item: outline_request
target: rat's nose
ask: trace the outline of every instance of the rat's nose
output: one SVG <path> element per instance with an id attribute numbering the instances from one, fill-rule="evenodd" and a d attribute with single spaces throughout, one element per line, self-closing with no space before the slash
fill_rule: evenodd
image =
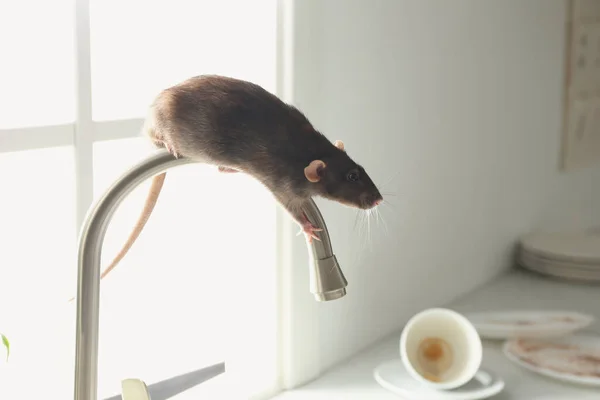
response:
<path id="1" fill-rule="evenodd" d="M 375 207 L 379 205 L 383 202 L 383 200 L 382 196 L 378 193 L 375 194 L 371 193 L 363 193 L 361 196 L 361 207 L 366 209 L 370 209 Z"/>

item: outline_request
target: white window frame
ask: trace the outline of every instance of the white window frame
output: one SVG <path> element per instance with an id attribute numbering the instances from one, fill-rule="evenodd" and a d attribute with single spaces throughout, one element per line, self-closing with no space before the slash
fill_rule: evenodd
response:
<path id="1" fill-rule="evenodd" d="M 74 0 L 75 6 L 75 118 L 73 123 L 4 129 L 0 129 L 0 153 L 13 152 L 64 146 L 74 146 L 75 155 L 76 205 L 76 229 L 79 230 L 93 201 L 94 178 L 93 173 L 93 144 L 97 142 L 140 137 L 140 131 L 143 124 L 143 118 L 102 121 L 94 121 L 92 117 L 92 91 L 89 0 Z"/>
<path id="2" fill-rule="evenodd" d="M 140 137 L 143 118 L 102 121 L 94 121 L 92 115 L 92 92 L 90 22 L 90 0 L 75 0 L 75 113 L 74 122 L 55 125 L 0 129 L 0 153 L 14 152 L 73 145 L 75 158 L 76 228 L 78 232 L 94 199 L 93 148 L 94 143 L 105 141 Z M 319 356 L 319 305 L 308 291 L 309 279 L 307 265 L 309 259 L 305 244 L 296 236 L 297 228 L 283 210 L 278 210 L 278 246 L 279 276 L 275 277 L 277 282 L 278 312 L 277 375 L 275 384 L 254 398 L 266 399 L 283 389 L 294 388 L 317 377 L 321 372 Z M 298 19 L 309 18 L 317 4 L 307 0 L 277 0 L 277 41 L 276 94 L 286 102 L 295 103 L 303 86 L 311 77 L 313 67 L 302 61 L 308 48 L 315 45 L 309 27 L 296 28 Z"/>
<path id="3" fill-rule="evenodd" d="M 93 172 L 93 144 L 97 142 L 135 138 L 139 138 L 144 119 L 137 118 L 101 121 L 94 121 L 92 114 L 92 85 L 90 29 L 90 0 L 75 0 L 75 115 L 74 122 L 61 124 L 0 129 L 0 153 L 4 153 L 67 146 L 74 146 L 75 154 L 76 202 L 77 211 L 76 224 L 78 230 L 93 202 L 94 177 Z M 277 65 L 277 93 L 287 92 L 291 93 L 288 80 L 280 73 L 285 66 L 281 53 L 285 45 L 281 39 L 282 19 L 284 4 L 291 3 L 286 0 L 278 0 Z"/>

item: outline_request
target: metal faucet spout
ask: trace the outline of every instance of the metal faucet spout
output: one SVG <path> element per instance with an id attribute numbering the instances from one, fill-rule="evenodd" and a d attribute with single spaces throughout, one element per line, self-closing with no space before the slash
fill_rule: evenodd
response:
<path id="1" fill-rule="evenodd" d="M 98 201 L 89 210 L 79 235 L 78 257 L 76 332 L 75 387 L 74 400 L 97 400 L 99 316 L 100 266 L 102 246 L 105 234 L 111 219 L 119 205 L 136 187 L 148 179 L 173 167 L 196 162 L 186 158 L 175 158 L 165 150 L 161 150 L 141 161 L 117 179 Z M 313 240 L 309 247 L 312 258 L 310 269 L 310 290 L 318 301 L 327 301 L 337 299 L 345 295 L 347 282 L 333 253 L 329 236 L 324 220 L 315 203 L 311 200 L 304 211 L 313 224 L 323 229 L 319 234 L 321 241 Z"/>
<path id="2" fill-rule="evenodd" d="M 310 200 L 306 206 L 305 213 L 312 224 L 324 230 L 319 233 L 320 241 L 314 239 L 309 247 L 311 259 L 310 270 L 310 290 L 318 301 L 328 301 L 338 299 L 346 295 L 346 290 L 347 282 L 338 263 L 337 259 L 333 252 L 329 234 L 324 220 L 319 210 L 314 201 Z"/>

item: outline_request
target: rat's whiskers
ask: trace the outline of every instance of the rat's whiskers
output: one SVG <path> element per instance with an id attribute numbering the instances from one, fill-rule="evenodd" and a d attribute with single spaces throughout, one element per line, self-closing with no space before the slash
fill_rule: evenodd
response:
<path id="1" fill-rule="evenodd" d="M 381 188 L 383 188 L 389 184 L 399 175 L 401 171 L 399 171 L 397 172 L 389 178 L 382 184 L 381 183 Z"/>
<path id="2" fill-rule="evenodd" d="M 368 240 L 369 251 L 373 252 L 372 251 L 372 241 L 371 224 L 371 220 L 372 210 L 374 209 L 371 209 L 367 210 L 367 219 L 368 235 L 367 242 Z"/>
<path id="3" fill-rule="evenodd" d="M 380 214 L 379 206 L 376 210 L 376 215 L 381 222 L 384 228 L 385 234 L 388 235 L 389 235 L 387 224 L 384 219 L 381 213 Z"/>
<path id="4" fill-rule="evenodd" d="M 357 208 L 356 213 L 353 226 L 353 231 L 356 231 L 356 228 L 359 221 L 360 210 L 358 209 Z"/>
<path id="5" fill-rule="evenodd" d="M 382 203 L 382 206 L 391 207 L 392 210 L 396 211 L 396 206 L 388 200 L 384 200 Z"/>

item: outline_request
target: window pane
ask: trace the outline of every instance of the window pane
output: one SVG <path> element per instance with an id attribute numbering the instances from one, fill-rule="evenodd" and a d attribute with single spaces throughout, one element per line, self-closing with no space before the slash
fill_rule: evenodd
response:
<path id="1" fill-rule="evenodd" d="M 9 362 L 0 361 L 0 399 L 67 399 L 73 397 L 73 383 L 75 318 L 73 305 L 67 302 L 76 289 L 74 162 L 72 146 L 39 150 L 0 154 L 0 170 L 11 172 L 2 174 L 3 186 L 0 202 L 0 277 L 0 330 L 10 338 L 12 347 Z"/>
<path id="2" fill-rule="evenodd" d="M 124 260 L 102 283 L 99 381 L 101 395 L 110 396 L 119 392 L 121 380 L 126 377 L 138 377 L 149 384 L 232 358 L 230 342 L 235 338 L 244 340 L 250 352 L 259 351 L 259 374 L 267 370 L 261 366 L 271 355 L 266 347 L 275 343 L 275 253 L 275 226 L 274 203 L 270 195 L 260 184 L 245 175 L 221 174 L 213 167 L 195 163 L 170 170 L 157 205 L 145 229 Z M 94 144 L 95 194 L 97 198 L 119 176 L 152 151 L 144 138 L 101 142 Z M 103 269 L 120 249 L 138 216 L 150 185 L 149 180 L 135 190 L 118 209 L 108 230 L 103 253 Z M 214 399 L 223 386 L 218 380 L 204 385 Z M 189 393 L 173 399 L 191 398 Z"/>
<path id="3" fill-rule="evenodd" d="M 140 117 L 145 115 L 146 107 L 159 90 L 192 76 L 209 73 L 216 73 L 253 81 L 272 91 L 275 87 L 276 13 L 276 0 L 250 1 L 246 0 L 91 0 L 93 113 L 94 120 L 105 120 Z"/>
<path id="4" fill-rule="evenodd" d="M 74 120 L 74 111 L 74 0 L 1 0 L 0 5 L 0 107 L 0 128 L 8 128 L 66 123 Z"/>

